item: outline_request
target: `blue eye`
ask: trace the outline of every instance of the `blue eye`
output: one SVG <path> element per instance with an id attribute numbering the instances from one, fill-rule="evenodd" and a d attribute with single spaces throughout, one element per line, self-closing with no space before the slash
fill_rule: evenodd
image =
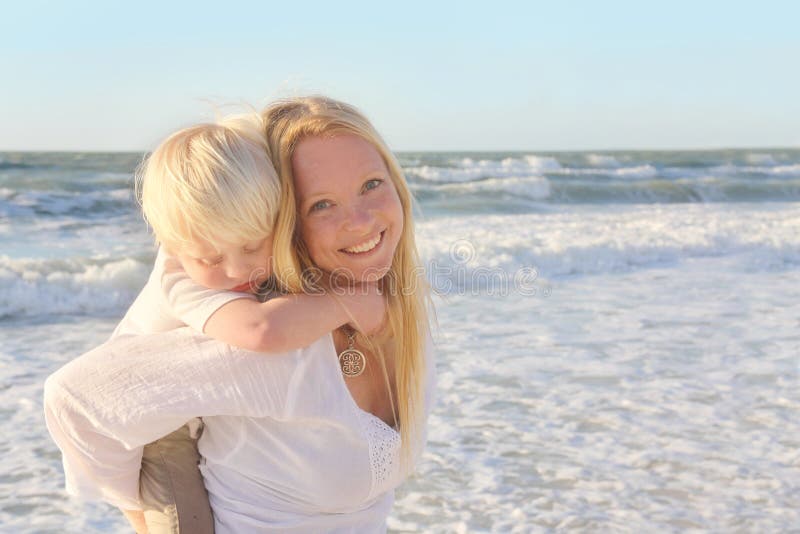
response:
<path id="1" fill-rule="evenodd" d="M 376 188 L 380 186 L 384 181 L 385 180 L 379 179 L 370 179 L 365 183 L 363 187 L 365 191 L 368 191 Z"/>
<path id="2" fill-rule="evenodd" d="M 330 206 L 330 202 L 326 200 L 322 200 L 317 202 L 312 205 L 309 211 L 311 212 L 316 211 L 323 209 L 324 209 Z"/>

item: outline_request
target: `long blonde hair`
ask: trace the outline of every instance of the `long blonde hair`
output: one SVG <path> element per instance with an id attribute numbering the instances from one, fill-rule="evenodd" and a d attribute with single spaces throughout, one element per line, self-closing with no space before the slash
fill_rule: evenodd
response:
<path id="1" fill-rule="evenodd" d="M 405 224 L 389 271 L 380 281 L 388 302 L 388 328 L 394 354 L 396 397 L 391 400 L 402 441 L 401 455 L 404 462 L 410 461 L 421 436 L 424 411 L 424 386 L 427 364 L 425 350 L 429 328 L 427 311 L 430 304 L 430 291 L 417 252 L 412 221 L 413 199 L 399 163 L 366 117 L 350 105 L 323 96 L 308 96 L 288 99 L 271 104 L 262 113 L 266 127 L 266 137 L 272 159 L 281 180 L 282 208 L 279 212 L 274 234 L 274 272 L 284 290 L 294 293 L 313 290 L 305 274 L 316 268 L 299 234 L 291 158 L 298 143 L 306 137 L 325 135 L 352 134 L 366 140 L 378 151 L 386 165 L 401 202 Z M 382 349 L 372 344 L 376 356 L 380 361 L 386 385 L 390 385 Z"/>
<path id="2" fill-rule="evenodd" d="M 261 115 L 254 112 L 248 114 L 228 117 L 215 123 L 200 124 L 177 131 L 164 140 L 144 161 L 136 172 L 136 189 L 144 217 L 152 228 L 157 241 L 174 253 L 185 246 L 202 240 L 214 246 L 221 241 L 233 243 L 264 238 L 272 233 L 280 199 L 280 182 L 267 152 Z"/>

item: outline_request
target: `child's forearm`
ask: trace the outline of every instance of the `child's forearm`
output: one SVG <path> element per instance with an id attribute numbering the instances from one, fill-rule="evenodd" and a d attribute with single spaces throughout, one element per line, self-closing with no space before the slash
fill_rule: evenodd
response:
<path id="1" fill-rule="evenodd" d="M 279 296 L 263 303 L 256 302 L 250 299 L 238 299 L 225 304 L 211 316 L 204 327 L 204 333 L 232 345 L 249 350 L 264 352 L 283 352 L 307 346 L 325 334 L 352 320 L 342 305 L 350 299 L 346 296 L 336 298 L 332 294 L 317 295 L 299 294 Z"/>
<path id="2" fill-rule="evenodd" d="M 308 346 L 322 336 L 349 322 L 352 318 L 346 311 L 344 305 L 346 297 L 337 298 L 330 294 L 319 295 L 296 294 L 281 296 L 260 304 L 262 314 L 260 327 L 261 337 L 257 350 L 267 352 L 282 352 Z"/>

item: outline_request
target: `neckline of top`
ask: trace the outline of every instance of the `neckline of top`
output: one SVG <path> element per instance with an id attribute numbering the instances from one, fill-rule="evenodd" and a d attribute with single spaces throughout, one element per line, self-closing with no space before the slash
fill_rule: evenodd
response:
<path id="1" fill-rule="evenodd" d="M 341 388 L 348 399 L 354 411 L 363 413 L 371 417 L 380 422 L 383 426 L 399 435 L 398 430 L 387 423 L 381 418 L 369 411 L 365 410 L 359 406 L 353 397 L 348 387 L 342 374 L 338 359 L 338 355 L 333 338 L 333 332 L 327 334 L 326 338 L 330 346 L 330 352 L 333 356 L 332 361 L 335 367 L 335 371 L 334 373 Z"/>

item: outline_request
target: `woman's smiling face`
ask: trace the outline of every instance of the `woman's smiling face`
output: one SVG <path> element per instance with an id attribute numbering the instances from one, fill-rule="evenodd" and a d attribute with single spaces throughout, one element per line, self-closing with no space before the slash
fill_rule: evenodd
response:
<path id="1" fill-rule="evenodd" d="M 366 140 L 351 134 L 340 134 L 333 137 L 311 136 L 299 142 L 292 157 L 292 163 L 300 232 L 313 263 L 322 270 L 342 274 L 355 281 L 361 282 L 378 280 L 388 272 L 403 229 L 403 209 L 386 165 L 378 151 Z"/>

